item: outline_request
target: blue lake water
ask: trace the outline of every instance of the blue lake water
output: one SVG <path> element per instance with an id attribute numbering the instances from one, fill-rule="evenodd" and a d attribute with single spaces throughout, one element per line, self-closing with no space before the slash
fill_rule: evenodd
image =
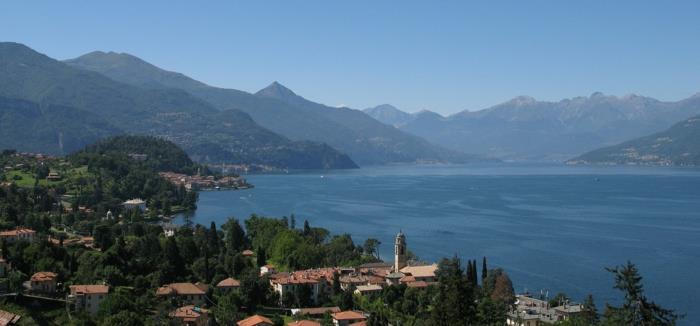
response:
<path id="1" fill-rule="evenodd" d="M 603 267 L 624 264 L 628 259 L 640 267 L 648 296 L 663 305 L 688 314 L 682 325 L 700 325 L 700 312 L 695 308 L 700 298 L 700 169 L 622 167 L 588 167 L 553 165 L 488 164 L 484 165 L 402 165 L 364 168 L 350 171 L 311 172 L 296 174 L 246 176 L 255 189 L 240 191 L 202 192 L 192 222 L 208 225 L 213 220 L 219 225 L 230 215 L 243 220 L 252 213 L 269 216 L 295 215 L 300 227 L 306 218 L 312 225 L 327 228 L 333 233 L 350 233 L 359 245 L 369 236 L 381 240 L 380 252 L 384 258 L 391 259 L 393 237 L 401 229 L 406 233 L 408 248 L 424 260 L 433 261 L 456 254 L 464 259 L 488 257 L 490 265 L 504 268 L 513 280 L 516 292 L 548 290 L 551 296 L 561 291 L 578 301 L 591 292 L 601 309 L 604 302 L 616 302 L 622 296 L 612 289 L 613 278 Z"/>

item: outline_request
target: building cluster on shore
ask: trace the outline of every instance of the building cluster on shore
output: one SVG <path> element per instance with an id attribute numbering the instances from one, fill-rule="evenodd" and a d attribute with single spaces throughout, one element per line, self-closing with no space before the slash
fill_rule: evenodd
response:
<path id="1" fill-rule="evenodd" d="M 225 189 L 240 189 L 249 188 L 250 186 L 243 177 L 237 176 L 225 176 L 218 178 L 212 176 L 190 175 L 172 172 L 160 172 L 159 175 L 170 182 L 179 186 L 183 186 L 188 190 L 193 191 L 202 190 Z"/>

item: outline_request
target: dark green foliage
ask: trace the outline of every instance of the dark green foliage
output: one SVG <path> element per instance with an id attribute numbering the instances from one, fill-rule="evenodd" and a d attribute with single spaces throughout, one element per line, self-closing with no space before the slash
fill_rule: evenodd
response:
<path id="1" fill-rule="evenodd" d="M 610 305 L 606 305 L 605 316 L 605 322 L 608 324 L 615 323 L 634 326 L 651 325 L 656 325 L 660 326 L 669 325 L 675 325 L 677 320 L 681 317 L 673 310 L 664 308 L 654 302 L 649 300 L 645 295 L 641 276 L 636 266 L 629 261 L 627 264 L 613 268 L 606 269 L 615 275 L 615 284 L 614 288 L 619 290 L 623 293 L 624 297 L 622 305 L 618 307 Z"/>
<path id="2" fill-rule="evenodd" d="M 379 259 L 379 255 L 378 248 L 381 243 L 379 240 L 373 238 L 369 238 L 364 242 L 363 249 L 365 255 L 375 256 L 378 260 Z"/>
<path id="3" fill-rule="evenodd" d="M 596 306 L 592 295 L 589 294 L 586 298 L 583 303 L 583 309 L 582 314 L 580 318 L 589 325 L 597 325 L 600 320 Z"/>
<path id="4" fill-rule="evenodd" d="M 265 249 L 263 247 L 259 247 L 257 251 L 256 252 L 256 260 L 258 267 L 261 267 L 266 265 L 267 263 L 267 257 Z"/>
<path id="5" fill-rule="evenodd" d="M 169 215 L 175 205 L 188 209 L 196 208 L 197 193 L 187 191 L 170 183 L 159 176 L 151 165 L 158 166 L 168 166 L 181 169 L 192 169 L 191 161 L 187 160 L 183 162 L 167 156 L 154 157 L 153 163 L 135 160 L 128 156 L 128 149 L 123 150 L 117 150 L 118 145 L 113 145 L 112 140 L 119 142 L 127 138 L 145 147 L 149 144 L 169 148 L 173 155 L 177 157 L 183 153 L 171 143 L 147 137 L 131 137 L 123 138 L 119 137 L 100 142 L 100 145 L 90 147 L 67 157 L 75 167 L 86 166 L 89 173 L 74 180 L 75 186 L 78 193 L 76 201 L 79 205 L 96 206 L 103 211 L 110 209 L 114 211 L 119 210 L 119 205 L 126 200 L 136 198 L 149 199 L 149 207 L 154 211 L 162 210 L 164 215 Z M 109 147 L 111 150 L 102 150 Z"/>
<path id="6" fill-rule="evenodd" d="M 86 147 L 82 152 L 93 153 L 103 155 L 123 155 L 142 154 L 147 156 L 142 160 L 137 160 L 147 167 L 155 171 L 160 172 L 170 171 L 187 174 L 195 174 L 201 171 L 202 174 L 210 174 L 206 167 L 197 164 L 192 161 L 185 152 L 172 142 L 154 137 L 148 136 L 116 136 L 101 140 L 93 144 Z"/>
<path id="7" fill-rule="evenodd" d="M 476 322 L 476 317 L 475 289 L 469 280 L 467 280 L 458 258 L 444 259 L 439 263 L 439 268 L 437 273 L 438 285 L 438 291 L 436 301 L 440 303 L 434 306 L 431 315 L 432 324 L 437 325 L 470 325 Z"/>
<path id="8" fill-rule="evenodd" d="M 223 325 L 234 325 L 238 321 L 245 318 L 245 314 L 241 311 L 242 300 L 238 292 L 232 291 L 217 297 L 217 305 L 213 309 L 213 314 L 219 323 Z"/>

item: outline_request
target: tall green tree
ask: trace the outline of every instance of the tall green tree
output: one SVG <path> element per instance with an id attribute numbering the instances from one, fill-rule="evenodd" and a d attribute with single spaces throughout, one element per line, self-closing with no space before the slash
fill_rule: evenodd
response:
<path id="1" fill-rule="evenodd" d="M 234 218 L 229 218 L 225 224 L 222 227 L 225 233 L 224 238 L 225 246 L 229 254 L 242 251 L 246 243 L 246 235 L 238 220 Z"/>
<path id="2" fill-rule="evenodd" d="M 444 259 L 439 263 L 439 267 L 437 272 L 438 286 L 438 292 L 434 302 L 430 320 L 432 325 L 446 326 L 449 325 L 473 325 L 476 321 L 476 307 L 474 290 L 471 284 L 466 278 L 464 271 L 461 266 L 459 258 L 455 257 L 451 259 Z"/>
<path id="3" fill-rule="evenodd" d="M 664 308 L 649 299 L 645 296 L 642 282 L 642 278 L 636 266 L 629 261 L 624 265 L 605 269 L 614 274 L 615 280 L 615 284 L 614 288 L 621 291 L 624 296 L 622 305 L 618 307 L 610 305 L 606 305 L 605 318 L 607 323 L 620 323 L 621 325 L 640 326 L 660 326 L 675 325 L 680 316 L 673 310 Z"/>

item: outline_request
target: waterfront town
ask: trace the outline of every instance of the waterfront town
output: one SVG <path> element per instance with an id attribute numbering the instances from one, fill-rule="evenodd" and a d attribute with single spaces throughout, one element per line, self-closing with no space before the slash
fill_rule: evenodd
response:
<path id="1" fill-rule="evenodd" d="M 159 172 L 160 176 L 172 183 L 179 186 L 182 185 L 189 191 L 210 190 L 233 189 L 246 189 L 251 187 L 242 176 L 226 176 L 216 177 L 212 175 L 204 176 L 198 174 L 196 175 L 190 175 L 172 172 Z"/>

